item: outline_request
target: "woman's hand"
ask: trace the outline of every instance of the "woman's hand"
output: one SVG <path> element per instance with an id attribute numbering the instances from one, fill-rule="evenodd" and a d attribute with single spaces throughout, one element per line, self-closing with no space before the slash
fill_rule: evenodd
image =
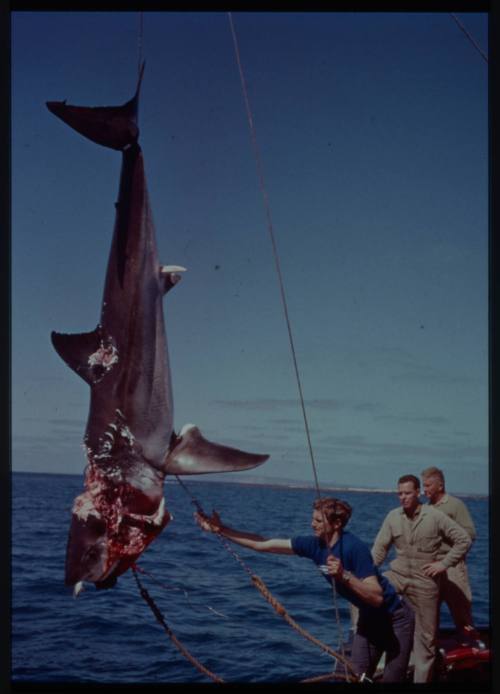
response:
<path id="1" fill-rule="evenodd" d="M 341 560 L 336 557 L 330 554 L 327 559 L 327 563 L 328 573 L 332 578 L 336 579 L 340 579 L 342 576 L 344 571 Z"/>
<path id="2" fill-rule="evenodd" d="M 195 512 L 194 517 L 199 526 L 204 530 L 210 532 L 215 533 L 220 532 L 222 527 L 222 523 L 219 514 L 214 510 L 210 518 L 201 512 Z"/>

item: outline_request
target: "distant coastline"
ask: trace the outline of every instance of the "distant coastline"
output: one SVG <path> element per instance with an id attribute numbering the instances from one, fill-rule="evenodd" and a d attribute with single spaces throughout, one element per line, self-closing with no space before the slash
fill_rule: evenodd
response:
<path id="1" fill-rule="evenodd" d="M 315 490 L 315 484 L 304 480 L 295 480 L 284 478 L 269 478 L 235 473 L 229 480 L 227 475 L 222 474 L 190 476 L 190 483 L 219 483 L 234 485 L 245 485 L 253 487 L 261 487 L 306 490 Z M 396 494 L 395 489 L 378 488 L 355 486 L 343 486 L 329 482 L 325 482 L 320 485 L 321 492 L 334 492 Z M 76 477 L 83 477 L 83 473 L 40 472 L 12 470 L 12 474 L 47 475 L 58 475 Z M 454 496 L 472 498 L 488 498 L 490 493 L 479 493 L 481 492 L 468 493 L 457 491 L 451 491 Z M 167 477 L 166 484 L 178 484 L 174 479 Z"/>
<path id="2" fill-rule="evenodd" d="M 244 485 L 255 487 L 263 487 L 308 490 L 315 490 L 315 486 L 312 482 L 281 479 L 265 478 L 253 479 L 249 476 L 244 478 L 242 476 L 238 479 L 227 479 L 226 476 L 215 479 L 215 475 L 200 476 L 189 480 L 194 483 L 201 482 L 218 483 Z M 320 491 L 325 492 L 374 493 L 396 495 L 396 489 L 349 486 L 342 486 L 332 483 L 326 482 L 320 484 Z M 452 491 L 453 495 L 458 497 L 475 498 L 489 498 L 489 494 L 477 492 L 471 493 L 458 492 Z M 175 483 L 175 481 L 168 480 L 169 483 Z"/>

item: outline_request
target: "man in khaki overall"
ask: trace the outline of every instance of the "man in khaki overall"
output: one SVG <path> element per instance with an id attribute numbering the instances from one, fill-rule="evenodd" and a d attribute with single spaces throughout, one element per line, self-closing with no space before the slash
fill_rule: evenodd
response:
<path id="1" fill-rule="evenodd" d="M 454 566 L 450 566 L 441 578 L 440 593 L 440 602 L 445 602 L 460 634 L 467 641 L 479 637 L 473 625 L 472 610 L 472 596 L 465 559 L 465 557 Z M 451 518 L 465 530 L 473 542 L 476 536 L 475 527 L 466 505 L 459 499 L 446 493 L 445 488 L 445 480 L 443 472 L 435 466 L 423 470 L 421 474 L 424 492 L 428 499 L 428 503 Z M 449 549 L 449 545 L 442 543 L 440 557 L 445 555 Z"/>
<path id="2" fill-rule="evenodd" d="M 449 517 L 429 505 L 422 505 L 419 500 L 420 490 L 420 480 L 413 475 L 405 475 L 398 480 L 398 492 L 400 507 L 389 512 L 384 521 L 372 547 L 372 555 L 376 566 L 382 564 L 394 543 L 397 557 L 391 562 L 389 571 L 384 574 L 400 594 L 404 595 L 413 607 L 416 620 L 414 640 L 414 683 L 431 682 L 436 652 L 440 578 L 450 566 L 455 566 L 464 556 L 471 544 L 469 535 Z M 441 549 L 444 541 L 450 548 L 443 556 Z"/>

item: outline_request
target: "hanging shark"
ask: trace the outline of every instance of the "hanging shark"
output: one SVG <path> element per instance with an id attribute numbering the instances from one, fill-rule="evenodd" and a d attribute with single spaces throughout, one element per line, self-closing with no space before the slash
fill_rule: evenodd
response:
<path id="1" fill-rule="evenodd" d="M 97 588 L 113 587 L 118 576 L 132 566 L 144 550 L 160 533 L 171 518 L 165 506 L 163 490 L 165 476 L 247 470 L 265 462 L 269 456 L 248 453 L 208 441 L 194 424 L 185 425 L 177 434 L 174 430 L 172 386 L 163 311 L 163 296 L 179 282 L 184 268 L 177 265 L 160 265 L 144 170 L 143 154 L 139 145 L 138 110 L 139 94 L 144 68 L 143 63 L 134 97 L 119 107 L 82 107 L 54 101 L 47 102 L 48 109 L 80 134 L 99 144 L 122 152 L 122 164 L 113 238 L 107 268 L 100 320 L 94 331 L 77 334 L 51 333 L 53 346 L 62 358 L 90 387 L 90 406 L 84 441 L 87 458 L 83 492 L 74 500 L 66 555 L 65 582 L 77 595 L 85 582 L 94 583 Z"/>

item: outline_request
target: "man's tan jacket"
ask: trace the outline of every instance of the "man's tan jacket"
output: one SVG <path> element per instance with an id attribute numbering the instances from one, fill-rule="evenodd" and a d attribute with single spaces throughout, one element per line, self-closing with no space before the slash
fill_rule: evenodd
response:
<path id="1" fill-rule="evenodd" d="M 428 505 L 419 505 L 413 519 L 409 519 L 401 507 L 393 510 L 388 513 L 375 540 L 372 550 L 372 556 L 376 565 L 381 565 L 393 543 L 396 551 L 396 557 L 391 563 L 391 569 L 403 575 L 408 576 L 420 571 L 424 564 L 439 560 L 447 568 L 454 566 L 463 558 L 471 544 L 471 539 L 467 532 L 448 516 Z M 443 555 L 442 551 L 444 543 L 449 546 L 447 553 Z"/>

